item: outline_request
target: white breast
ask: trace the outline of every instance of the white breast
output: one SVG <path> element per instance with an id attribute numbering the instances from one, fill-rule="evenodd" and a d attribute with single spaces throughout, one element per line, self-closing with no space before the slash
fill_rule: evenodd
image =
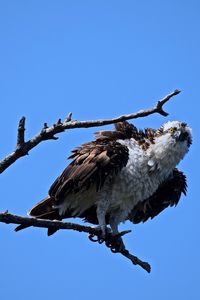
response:
<path id="1" fill-rule="evenodd" d="M 168 140 L 157 140 L 146 152 L 141 148 L 134 139 L 129 140 L 119 140 L 120 143 L 127 146 L 129 150 L 129 159 L 127 164 L 116 177 L 115 181 L 112 187 L 112 194 L 110 204 L 110 210 L 117 210 L 126 211 L 127 215 L 132 210 L 137 203 L 146 199 L 154 193 L 162 182 L 166 179 L 187 151 L 178 147 L 171 145 Z"/>
<path id="2" fill-rule="evenodd" d="M 160 182 L 159 177 L 149 173 L 149 169 L 148 162 L 149 158 L 146 153 L 134 140 L 129 141 L 121 141 L 125 143 L 129 150 L 129 159 L 127 164 L 116 177 L 115 181 L 112 188 L 112 194 L 111 198 L 110 209 L 117 209 L 130 211 L 138 202 L 143 200 L 147 198 L 154 193 L 158 186 Z"/>

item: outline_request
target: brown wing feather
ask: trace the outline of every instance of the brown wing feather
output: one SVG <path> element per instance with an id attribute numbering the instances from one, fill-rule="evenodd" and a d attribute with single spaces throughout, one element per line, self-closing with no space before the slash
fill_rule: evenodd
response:
<path id="1" fill-rule="evenodd" d="M 93 184 L 96 184 L 97 191 L 102 187 L 106 178 L 114 173 L 116 173 L 124 166 L 125 166 L 128 160 L 128 148 L 115 141 L 118 138 L 113 136 L 110 131 L 110 139 L 108 140 L 104 138 L 88 143 L 84 144 L 80 147 L 72 151 L 72 155 L 68 158 L 73 160 L 51 186 L 49 192 L 49 196 L 35 205 L 29 212 L 30 215 L 34 217 L 48 219 L 56 219 L 61 220 L 61 217 L 58 212 L 57 205 L 64 200 L 66 193 L 75 193 L 86 190 Z M 71 217 L 71 211 L 66 211 L 64 218 Z M 55 232 L 54 231 L 48 230 L 49 235 Z"/>
<path id="2" fill-rule="evenodd" d="M 145 222 L 150 218 L 152 219 L 165 209 L 166 207 L 177 205 L 182 193 L 186 195 L 187 185 L 186 180 L 186 176 L 182 172 L 177 169 L 174 169 L 173 174 L 162 184 L 160 186 L 154 194 L 143 202 L 138 203 L 138 205 L 134 208 L 129 216 L 129 220 L 135 223 Z"/>
<path id="3" fill-rule="evenodd" d="M 96 184 L 97 191 L 101 188 L 106 178 L 114 173 L 118 172 L 123 166 L 125 166 L 128 160 L 128 148 L 115 141 L 109 140 L 110 141 L 100 140 L 97 141 L 91 142 L 83 145 L 77 149 L 73 150 L 73 154 L 69 158 L 73 160 L 69 165 L 63 172 L 56 180 L 51 187 L 49 191 L 49 195 L 54 198 L 58 201 L 62 201 L 63 196 L 67 194 L 72 192 L 77 193 L 77 192 L 85 190 L 89 188 L 91 184 Z"/>
<path id="4" fill-rule="evenodd" d="M 96 133 L 96 136 L 97 140 L 108 139 L 106 140 L 113 139 L 123 139 L 121 140 L 127 139 L 134 138 L 139 145 L 140 146 L 145 150 L 149 147 L 151 143 L 154 143 L 154 138 L 160 134 L 160 131 L 151 128 L 147 128 L 143 130 L 138 130 L 134 125 L 129 123 L 126 121 L 122 122 L 120 122 L 115 124 L 115 131 L 100 131 Z"/>

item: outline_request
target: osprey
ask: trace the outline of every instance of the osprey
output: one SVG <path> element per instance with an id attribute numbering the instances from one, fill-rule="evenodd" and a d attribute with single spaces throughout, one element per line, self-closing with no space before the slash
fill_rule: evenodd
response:
<path id="1" fill-rule="evenodd" d="M 144 222 L 155 217 L 166 208 L 177 204 L 182 193 L 186 195 L 187 184 L 185 175 L 180 171 L 176 167 L 188 151 L 192 141 L 191 129 L 185 123 L 177 121 L 166 122 L 159 130 L 149 128 L 144 130 L 139 130 L 133 125 L 127 122 L 120 122 L 115 125 L 115 130 L 111 131 L 104 131 L 96 132 L 96 140 L 84 144 L 72 151 L 72 155 L 68 158 L 73 160 L 72 161 L 50 187 L 48 196 L 43 200 L 34 206 L 29 212 L 30 216 L 38 218 L 55 220 L 61 220 L 65 218 L 78 217 L 93 224 L 97 224 L 101 230 L 102 234 L 106 234 L 107 225 L 110 225 L 113 235 L 118 234 L 118 227 L 119 223 L 128 220 L 134 223 Z M 48 235 L 53 234 L 56 230 L 48 229 Z M 23 229 L 20 225 L 18 229 Z"/>

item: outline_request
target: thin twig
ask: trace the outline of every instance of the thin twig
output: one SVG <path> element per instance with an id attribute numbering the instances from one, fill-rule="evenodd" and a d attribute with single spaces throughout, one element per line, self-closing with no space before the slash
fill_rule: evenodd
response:
<path id="1" fill-rule="evenodd" d="M 19 122 L 18 128 L 17 143 L 17 147 L 20 147 L 24 145 L 25 139 L 24 141 L 25 126 L 25 117 L 22 117 Z"/>
<path id="2" fill-rule="evenodd" d="M 163 105 L 170 100 L 170 98 L 174 96 L 179 94 L 180 92 L 181 91 L 176 89 L 175 91 L 169 94 L 159 101 L 158 100 L 157 105 L 158 113 L 159 113 L 164 116 L 168 116 L 168 112 L 167 114 L 163 109 Z"/>
<path id="3" fill-rule="evenodd" d="M 138 265 L 148 272 L 149 274 L 151 271 L 151 267 L 149 263 L 142 261 L 137 257 L 129 253 L 131 252 L 127 251 L 129 250 L 123 249 L 120 253 L 124 256 L 128 258 L 134 265 Z"/>
<path id="4" fill-rule="evenodd" d="M 98 229 L 83 225 L 73 223 L 69 222 L 54 221 L 25 217 L 20 216 L 11 214 L 6 211 L 7 212 L 4 212 L 0 213 L 0 222 L 8 224 L 12 223 L 13 224 L 17 224 L 21 225 L 37 227 L 42 228 L 50 228 L 58 230 L 62 229 L 75 230 L 75 231 L 88 233 L 88 234 L 93 236 L 97 236 L 98 239 L 102 239 L 101 234 L 101 233 Z M 119 253 L 128 258 L 134 265 L 138 265 L 148 272 L 149 274 L 151 269 L 150 265 L 146 262 L 141 261 L 139 258 L 129 253 L 130 252 L 126 249 L 120 249 L 115 253 Z M 104 236 L 104 241 L 106 246 L 110 248 L 112 248 L 113 238 L 111 240 L 108 236 L 107 240 Z M 117 237 L 121 237 L 130 232 L 130 230 L 126 231 L 124 231 L 120 233 Z"/>
<path id="5" fill-rule="evenodd" d="M 54 135 L 63 132 L 68 129 L 82 128 L 95 127 L 112 124 L 115 123 L 147 116 L 156 113 L 166 116 L 169 114 L 163 110 L 163 105 L 170 99 L 181 92 L 179 90 L 175 90 L 175 91 L 169 94 L 162 99 L 158 101 L 155 107 L 148 109 L 139 111 L 135 113 L 120 116 L 116 118 L 96 120 L 82 121 L 72 120 L 72 113 L 69 114 L 63 122 L 59 119 L 53 126 L 49 127 L 45 122 L 41 131 L 31 139 L 26 142 L 24 140 L 25 120 L 25 116 L 20 120 L 18 128 L 18 132 L 17 145 L 15 150 L 10 154 L 0 161 L 0 173 L 4 172 L 4 171 L 18 159 L 23 156 L 27 155 L 29 151 L 35 147 L 43 141 L 52 139 L 55 140 L 59 138 Z"/>

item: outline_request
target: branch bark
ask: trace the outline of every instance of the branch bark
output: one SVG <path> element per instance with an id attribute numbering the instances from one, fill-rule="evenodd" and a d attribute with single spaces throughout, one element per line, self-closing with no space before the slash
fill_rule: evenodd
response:
<path id="1" fill-rule="evenodd" d="M 8 224 L 14 224 L 37 227 L 42 228 L 50 228 L 58 230 L 75 230 L 75 231 L 88 233 L 90 240 L 101 243 L 104 242 L 107 247 L 111 249 L 112 252 L 121 254 L 130 260 L 134 265 L 138 265 L 149 273 L 151 272 L 151 267 L 148 263 L 141 260 L 137 257 L 129 252 L 126 248 L 120 249 L 116 250 L 118 251 L 113 251 L 116 247 L 113 237 L 108 235 L 106 238 L 102 237 L 100 232 L 98 229 L 83 225 L 67 222 L 55 221 L 39 219 L 19 216 L 11 214 L 7 212 L 0 213 L 0 222 Z M 130 232 L 131 231 L 122 231 L 117 237 L 121 237 Z M 98 240 L 93 240 L 94 236 L 96 236 Z"/>
<path id="2" fill-rule="evenodd" d="M 132 114 L 122 115 L 116 118 L 96 120 L 82 121 L 72 120 L 72 114 L 71 112 L 63 122 L 59 119 L 53 126 L 49 127 L 46 122 L 40 132 L 31 139 L 25 142 L 25 117 L 22 117 L 19 123 L 18 127 L 17 144 L 15 150 L 3 159 L 0 162 L 0 173 L 2 173 L 18 159 L 23 156 L 28 155 L 28 152 L 39 144 L 43 141 L 52 139 L 55 140 L 59 138 L 54 135 L 69 129 L 81 128 L 96 127 L 115 123 L 127 120 L 139 118 L 148 116 L 155 113 L 159 113 L 163 116 L 167 116 L 169 114 L 163 110 L 164 104 L 170 100 L 174 96 L 179 94 L 180 92 L 179 90 L 175 90 L 175 91 L 169 94 L 162 99 L 158 101 L 156 105 L 152 108 L 144 110 L 141 110 Z"/>

